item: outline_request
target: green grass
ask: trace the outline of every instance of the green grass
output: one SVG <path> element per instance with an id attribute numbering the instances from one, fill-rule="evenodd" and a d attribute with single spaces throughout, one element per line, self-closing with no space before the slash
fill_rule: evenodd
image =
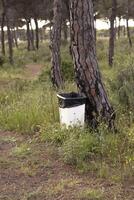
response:
<path id="1" fill-rule="evenodd" d="M 114 107 L 117 115 L 116 120 L 117 134 L 110 132 L 104 124 L 100 124 L 98 130 L 94 131 L 87 128 L 83 129 L 68 129 L 70 130 L 61 129 L 59 123 L 58 104 L 56 94 L 58 91 L 53 90 L 50 78 L 50 59 L 51 57 L 48 43 L 43 44 L 39 50 L 39 51 L 27 53 L 26 49 L 22 46 L 17 50 L 15 50 L 15 62 L 14 66 L 10 66 L 6 59 L 2 67 L 0 67 L 0 129 L 5 130 L 15 131 L 19 133 L 32 134 L 38 134 L 42 141 L 51 143 L 57 146 L 61 158 L 67 163 L 74 165 L 81 172 L 91 171 L 100 177 L 114 179 L 115 175 L 117 180 L 134 175 L 134 170 L 133 166 L 134 160 L 134 104 L 134 81 L 133 77 L 134 63 L 134 57 L 133 48 L 131 51 L 125 38 L 125 42 L 121 40 L 116 42 L 116 53 L 113 68 L 110 68 L 107 61 L 108 41 L 99 39 L 97 43 L 97 52 L 101 71 L 104 83 L 112 104 Z M 62 46 L 62 67 L 65 80 L 65 91 L 77 91 L 73 78 L 73 66 L 67 44 L 66 48 Z M 23 73 L 24 65 L 32 62 L 44 64 L 44 68 L 37 81 L 26 81 Z M 19 155 L 27 153 L 23 147 L 18 147 L 14 152 Z"/>
<path id="2" fill-rule="evenodd" d="M 78 196 L 78 199 L 81 200 L 103 200 L 104 196 L 103 198 L 103 191 L 102 190 L 94 189 L 87 189 L 85 190 L 84 190 L 81 192 L 80 193 Z"/>

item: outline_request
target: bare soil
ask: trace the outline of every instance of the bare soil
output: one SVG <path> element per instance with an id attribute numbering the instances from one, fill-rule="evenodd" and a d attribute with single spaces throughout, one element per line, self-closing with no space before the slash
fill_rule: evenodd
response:
<path id="1" fill-rule="evenodd" d="M 37 76 L 41 73 L 42 65 L 40 64 L 32 64 L 34 63 L 26 65 L 24 70 L 25 78 L 28 79 L 35 79 L 37 77 L 39 77 Z"/>
<path id="2" fill-rule="evenodd" d="M 92 174 L 82 174 L 76 169 L 63 163 L 59 157 L 57 152 L 57 148 L 51 145 L 45 144 L 38 140 L 39 136 L 35 136 L 31 138 L 9 132 L 0 132 L 0 200 L 60 200 L 72 200 L 93 199 L 115 200 L 113 199 L 122 200 L 134 200 L 134 185 L 132 180 L 127 180 L 121 183 L 117 183 L 106 179 L 98 178 Z M 99 190 L 101 192 L 101 196 L 92 198 L 85 191 L 95 190 L 98 193 Z M 22 148 L 27 144 L 27 150 Z"/>

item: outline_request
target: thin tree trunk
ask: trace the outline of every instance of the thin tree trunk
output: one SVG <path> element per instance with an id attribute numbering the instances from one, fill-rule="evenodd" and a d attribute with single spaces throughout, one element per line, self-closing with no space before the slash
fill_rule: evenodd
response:
<path id="1" fill-rule="evenodd" d="M 126 35 L 126 27 L 124 25 L 123 30 L 124 38 Z"/>
<path id="2" fill-rule="evenodd" d="M 112 66 L 113 64 L 114 55 L 115 41 L 115 36 L 116 36 L 115 32 L 114 23 L 116 18 L 117 4 L 117 0 L 112 0 L 112 11 L 110 19 L 110 31 L 109 46 L 109 65 Z"/>
<path id="3" fill-rule="evenodd" d="M 14 27 L 13 33 L 14 37 L 14 42 L 17 49 L 18 47 L 18 40 L 16 30 Z"/>
<path id="4" fill-rule="evenodd" d="M 97 34 L 96 21 L 96 16 L 94 17 L 94 21 L 95 33 L 95 42 L 97 39 Z"/>
<path id="5" fill-rule="evenodd" d="M 118 38 L 119 40 L 121 33 L 120 35 L 121 29 L 121 18 L 119 18 L 119 22 L 118 31 Z"/>
<path id="6" fill-rule="evenodd" d="M 36 30 L 36 49 L 39 49 L 39 31 L 38 22 L 37 18 L 34 18 L 36 28 L 35 32 Z"/>
<path id="7" fill-rule="evenodd" d="M 31 31 L 30 32 L 31 46 L 32 50 L 35 50 L 34 41 L 34 30 L 33 29 L 31 19 L 30 21 Z"/>
<path id="8" fill-rule="evenodd" d="M 31 50 L 30 45 L 30 33 L 29 20 L 26 19 L 27 33 L 27 50 L 30 51 Z"/>
<path id="9" fill-rule="evenodd" d="M 127 35 L 130 47 L 132 48 L 132 43 L 130 31 L 129 26 L 129 17 L 127 17 L 126 22 L 127 31 Z"/>
<path id="10" fill-rule="evenodd" d="M 7 26 L 7 35 L 8 39 L 9 53 L 9 60 L 10 64 L 13 64 L 13 48 L 12 44 L 13 46 L 12 41 L 12 36 L 10 26 L 9 18 L 7 8 L 7 4 L 6 0 L 2 0 L 2 4 L 5 15 L 5 19 Z"/>
<path id="11" fill-rule="evenodd" d="M 5 17 L 5 13 L 2 14 L 1 28 L 1 41 L 2 51 L 2 55 L 5 56 L 5 36 L 4 27 Z"/>
<path id="12" fill-rule="evenodd" d="M 9 21 L 8 17 L 6 15 L 7 29 L 8 42 L 9 50 L 9 58 L 10 64 L 13 64 L 13 48 L 12 37 L 12 33 L 10 28 Z"/>
<path id="13" fill-rule="evenodd" d="M 60 50 L 61 38 L 61 34 L 62 16 L 62 12 L 61 14 L 62 6 L 62 0 L 54 0 L 54 10 L 53 27 L 50 35 L 51 39 L 51 46 L 50 46 L 52 54 L 52 61 L 51 76 L 53 85 L 57 87 L 58 88 L 63 87 L 63 79 L 61 73 L 61 63 Z"/>
<path id="14" fill-rule="evenodd" d="M 72 50 L 75 69 L 75 73 L 76 81 L 79 91 L 87 96 L 88 100 L 87 109 L 87 118 L 89 122 L 89 123 L 94 124 L 95 119 L 99 116 L 103 117 L 108 123 L 110 128 L 113 124 L 114 119 L 113 121 L 114 116 L 113 113 L 113 109 L 110 104 L 105 90 L 102 82 L 98 64 L 96 53 L 95 36 L 94 23 L 93 8 L 92 0 L 70 0 L 71 5 L 70 6 L 70 12 L 71 34 L 71 48 Z"/>
<path id="15" fill-rule="evenodd" d="M 44 35 L 43 37 L 44 32 L 43 34 L 44 30 L 42 27 L 40 30 L 40 42 L 42 43 L 44 40 Z"/>

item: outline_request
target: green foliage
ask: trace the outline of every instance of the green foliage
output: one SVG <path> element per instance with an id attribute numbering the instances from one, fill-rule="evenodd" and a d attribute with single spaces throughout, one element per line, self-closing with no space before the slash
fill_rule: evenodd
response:
<path id="1" fill-rule="evenodd" d="M 30 154 L 30 150 L 31 150 L 28 144 L 22 144 L 18 147 L 16 147 L 12 150 L 12 154 L 13 154 L 18 157 L 24 157 Z"/>
<path id="2" fill-rule="evenodd" d="M 5 60 L 6 59 L 2 56 L 0 56 L 0 67 L 4 64 Z"/>
<path id="3" fill-rule="evenodd" d="M 45 88 L 45 90 L 37 86 L 35 87 L 34 85 L 35 89 L 32 88 L 26 89 L 20 92 L 20 88 L 18 91 L 18 86 L 16 91 L 16 89 L 8 92 L 1 93 L 0 102 L 1 102 L 0 107 L 0 127 L 7 130 L 15 130 L 19 132 L 27 133 L 31 133 L 36 132 L 43 123 L 48 122 L 55 120 L 57 116 L 56 115 L 57 111 L 54 111 L 57 109 L 56 106 L 55 102 L 56 100 L 48 89 Z"/>
<path id="4" fill-rule="evenodd" d="M 86 161 L 92 158 L 92 157 L 97 150 L 97 140 L 91 133 L 86 130 L 73 129 L 69 131 L 68 132 L 68 136 L 66 140 L 63 144 L 60 150 L 61 154 L 62 153 L 64 161 L 68 163 L 75 164 L 79 165 L 80 164 L 84 161 Z"/>
<path id="5" fill-rule="evenodd" d="M 102 190 L 94 189 L 86 189 L 84 190 L 78 194 L 78 199 L 81 200 L 103 200 L 104 199 L 104 195 Z"/>
<path id="6" fill-rule="evenodd" d="M 73 65 L 72 61 L 64 60 L 66 61 L 62 61 L 62 70 L 63 76 L 65 81 L 73 81 L 74 79 L 74 72 Z"/>
<path id="7" fill-rule="evenodd" d="M 130 109 L 134 110 L 134 65 L 120 72 L 117 78 L 117 90 L 119 90 L 119 99 L 122 104 L 126 106 Z"/>

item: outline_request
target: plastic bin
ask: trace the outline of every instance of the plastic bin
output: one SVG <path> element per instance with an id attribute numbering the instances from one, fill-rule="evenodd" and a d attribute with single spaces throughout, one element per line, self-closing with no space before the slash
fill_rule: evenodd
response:
<path id="1" fill-rule="evenodd" d="M 68 129 L 69 126 L 73 127 L 76 126 L 84 126 L 85 120 L 85 111 L 86 97 L 74 92 L 70 93 L 63 93 L 57 94 L 58 99 L 59 101 L 59 105 L 60 121 L 61 125 L 65 125 Z"/>

